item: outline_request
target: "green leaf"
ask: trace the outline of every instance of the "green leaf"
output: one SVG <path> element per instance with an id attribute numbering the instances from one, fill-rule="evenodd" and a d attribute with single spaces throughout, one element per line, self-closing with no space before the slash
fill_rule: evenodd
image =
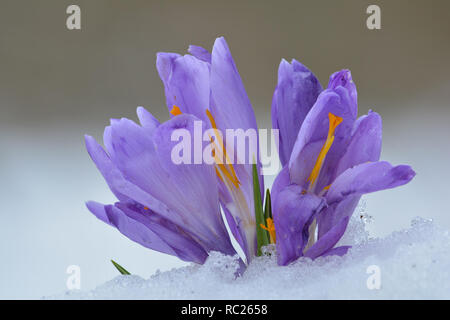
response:
<path id="1" fill-rule="evenodd" d="M 124 268 L 118 264 L 118 263 L 113 260 L 111 260 L 112 263 L 122 275 L 130 275 L 130 273 Z"/>
<path id="2" fill-rule="evenodd" d="M 266 191 L 265 204 L 264 213 L 264 217 L 266 222 L 268 218 L 271 218 L 272 220 L 271 202 L 270 190 L 268 188 Z"/>
<path id="3" fill-rule="evenodd" d="M 260 224 L 265 225 L 264 215 L 262 206 L 262 202 L 259 182 L 257 168 L 256 164 L 254 162 L 253 167 L 253 189 L 254 197 L 255 217 L 256 223 L 257 245 L 257 256 L 260 256 L 262 254 L 261 247 L 269 244 L 269 239 L 268 232 L 262 228 L 261 228 Z"/>

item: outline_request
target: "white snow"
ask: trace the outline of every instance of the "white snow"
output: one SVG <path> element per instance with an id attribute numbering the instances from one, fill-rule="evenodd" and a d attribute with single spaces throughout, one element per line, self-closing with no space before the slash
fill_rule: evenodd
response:
<path id="1" fill-rule="evenodd" d="M 192 265 L 164 272 L 158 272 L 146 280 L 136 275 L 130 276 L 118 276 L 90 291 L 68 291 L 63 294 L 46 298 L 57 299 L 450 299 L 450 233 L 434 225 L 432 221 L 418 218 L 412 221 L 411 228 L 391 234 L 384 238 L 369 238 L 365 228 L 368 218 L 363 214 L 355 214 L 340 244 L 352 244 L 353 248 L 343 257 L 332 257 L 320 258 L 314 261 L 306 258 L 302 258 L 286 267 L 279 267 L 273 254 L 254 259 L 242 277 L 235 278 L 235 272 L 238 266 L 236 258 L 224 256 L 214 251 L 203 266 Z M 373 270 L 379 270 L 380 289 L 368 289 L 367 280 L 374 280 L 376 276 Z"/>

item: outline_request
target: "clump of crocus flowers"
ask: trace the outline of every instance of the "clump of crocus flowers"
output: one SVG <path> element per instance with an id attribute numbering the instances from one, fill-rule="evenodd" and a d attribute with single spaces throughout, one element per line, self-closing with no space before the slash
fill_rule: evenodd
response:
<path id="1" fill-rule="evenodd" d="M 104 129 L 104 149 L 90 135 L 85 138 L 88 152 L 118 200 L 115 204 L 105 205 L 91 201 L 87 203 L 88 209 L 101 220 L 114 227 L 130 239 L 150 249 L 176 256 L 185 261 L 204 263 L 210 251 L 218 251 L 228 255 L 240 254 L 243 264 L 248 264 L 256 255 L 260 255 L 262 246 L 274 242 L 279 265 L 285 265 L 303 256 L 314 259 L 320 256 L 345 254 L 350 247 L 336 245 L 345 232 L 349 219 L 363 194 L 399 186 L 409 182 L 416 173 L 407 165 L 393 166 L 387 162 L 379 160 L 381 149 L 381 117 L 375 112 L 358 117 L 356 88 L 349 70 L 342 70 L 331 75 L 327 88 L 323 89 L 314 74 L 298 61 L 281 61 L 278 74 L 278 83 L 273 96 L 272 107 L 272 127 L 279 130 L 279 153 L 282 169 L 276 178 L 271 191 L 267 191 L 263 205 L 264 189 L 259 156 L 254 157 L 254 164 L 220 162 L 212 163 L 176 164 L 171 161 L 171 152 L 175 144 L 171 137 L 174 131 L 183 128 L 192 133 L 195 121 L 201 121 L 205 129 L 219 130 L 234 129 L 257 129 L 254 112 L 225 39 L 217 38 L 211 52 L 196 46 L 189 46 L 189 54 L 158 53 L 156 65 L 165 88 L 166 102 L 172 118 L 162 124 L 141 106 L 137 111 L 140 124 L 127 119 L 112 119 L 110 125 Z M 225 158 L 234 151 L 227 149 L 228 143 L 220 139 L 215 139 L 214 158 Z"/>

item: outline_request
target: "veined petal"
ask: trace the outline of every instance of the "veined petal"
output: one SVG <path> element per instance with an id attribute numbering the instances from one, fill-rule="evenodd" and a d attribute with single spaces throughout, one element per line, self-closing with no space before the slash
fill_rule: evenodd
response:
<path id="1" fill-rule="evenodd" d="M 130 120 L 123 118 L 112 123 L 111 128 L 111 149 L 107 148 L 112 161 L 117 167 L 126 179 L 155 198 L 166 204 L 171 204 L 171 209 L 178 209 L 177 202 L 173 203 L 171 195 L 165 191 L 170 188 L 170 184 L 167 179 L 167 174 L 161 167 L 152 138 L 145 129 Z"/>
<path id="2" fill-rule="evenodd" d="M 415 175 L 415 173 L 410 166 L 404 165 L 393 166 L 384 160 L 379 162 L 371 162 L 358 165 L 345 171 L 339 176 L 335 180 L 328 191 L 326 198 L 328 204 L 332 204 L 342 200 L 342 199 L 351 195 L 359 195 L 391 188 L 403 185 L 409 182 Z"/>
<path id="3" fill-rule="evenodd" d="M 162 167 L 167 174 L 167 178 L 171 184 L 170 190 L 165 190 L 184 205 L 184 211 L 186 211 L 186 223 L 198 225 L 197 228 L 203 227 L 201 233 L 207 238 L 209 243 L 214 244 L 215 248 L 220 247 L 222 252 L 226 252 L 232 248 L 229 238 L 220 213 L 218 191 L 218 185 L 216 173 L 213 165 L 209 165 L 204 163 L 194 164 L 195 140 L 195 125 L 199 126 L 201 130 L 205 129 L 204 123 L 194 116 L 187 114 L 182 114 L 160 125 L 156 131 L 154 137 L 154 143 L 156 147 L 158 158 Z M 190 164 L 175 164 L 172 153 L 176 144 L 185 143 L 186 147 L 183 152 L 188 150 L 192 156 L 190 160 Z M 172 140 L 172 134 L 181 129 L 187 132 L 192 140 L 180 142 Z M 199 150 L 203 150 L 203 145 L 199 145 Z"/>
<path id="4" fill-rule="evenodd" d="M 336 225 L 341 220 L 346 217 L 350 217 L 353 213 L 357 206 L 362 195 L 351 195 L 344 198 L 340 201 L 334 203 L 325 208 L 317 215 L 318 231 L 318 240 L 322 237 Z"/>
<path id="5" fill-rule="evenodd" d="M 240 184 L 238 193 L 246 199 L 233 199 L 233 203 L 226 203 L 226 200 L 230 198 L 226 193 L 221 195 L 221 199 L 229 211 L 235 218 L 239 217 L 242 222 L 246 237 L 248 246 L 251 253 L 256 239 L 256 231 L 254 225 L 254 206 L 252 176 L 252 167 L 250 163 L 254 158 L 257 162 L 258 173 L 261 168 L 259 153 L 257 126 L 253 110 L 241 79 L 225 39 L 223 37 L 216 39 L 212 52 L 211 63 L 211 105 L 210 110 L 219 130 L 226 135 L 226 129 L 238 129 L 247 132 L 248 129 L 252 130 L 256 137 L 256 154 L 251 154 L 246 147 L 246 159 L 239 158 L 238 162 L 246 164 L 237 164 L 233 165 L 235 171 Z M 225 138 L 225 144 L 227 148 L 227 152 L 236 156 L 237 137 L 235 135 L 234 140 L 234 147 L 231 151 L 230 144 L 232 143 Z M 262 197 L 264 191 L 262 175 L 259 175 Z M 234 164 L 238 160 L 233 156 Z"/>
<path id="6" fill-rule="evenodd" d="M 245 132 L 249 129 L 254 130 L 256 137 L 256 154 L 250 154 L 248 148 L 246 148 L 245 159 L 238 159 L 243 163 L 247 164 L 243 165 L 244 171 L 242 177 L 238 175 L 239 181 L 249 179 L 249 192 L 250 196 L 248 199 L 249 203 L 253 203 L 252 184 L 252 168 L 249 164 L 254 157 L 257 161 L 258 165 L 258 172 L 260 172 L 259 139 L 257 132 L 257 124 L 253 109 L 228 46 L 224 38 L 222 37 L 216 39 L 212 52 L 211 69 L 211 112 L 216 122 L 218 128 L 225 135 L 227 129 L 239 129 Z M 260 177 L 261 190 L 264 190 L 263 185 L 263 179 Z M 236 137 L 233 144 L 235 149 L 238 143 Z M 227 148 L 231 143 L 224 138 Z M 237 150 L 233 149 L 235 155 Z M 237 159 L 232 159 L 236 163 Z"/>
<path id="7" fill-rule="evenodd" d="M 359 164 L 367 162 L 374 162 L 379 160 L 381 152 L 382 138 L 382 120 L 379 114 L 375 112 L 369 112 L 369 114 L 361 117 L 356 121 L 353 135 L 345 153 L 339 161 L 334 175 L 337 176 L 347 169 Z"/>
<path id="8" fill-rule="evenodd" d="M 168 221 L 158 217 L 152 212 L 145 213 L 139 212 L 126 205 L 120 203 L 113 206 L 105 206 L 108 217 L 111 222 L 119 231 L 130 239 L 150 249 L 176 256 L 185 261 L 192 261 L 198 263 L 203 263 L 207 256 L 207 252 L 197 243 L 184 232 L 176 226 L 172 224 Z"/>
<path id="9" fill-rule="evenodd" d="M 93 161 L 103 176 L 114 195 L 121 201 L 134 201 L 151 208 L 159 214 L 165 216 L 175 223 L 182 223 L 182 220 L 176 212 L 172 212 L 165 204 L 125 178 L 123 174 L 111 160 L 107 153 L 103 149 L 91 136 L 85 136 L 86 147 Z M 93 213 L 103 221 L 107 222 L 101 217 L 104 215 L 91 205 L 89 209 L 93 209 Z"/>
<path id="10" fill-rule="evenodd" d="M 206 62 L 211 63 L 211 53 L 207 50 L 202 47 L 193 45 L 190 45 L 188 49 L 188 52 L 198 59 Z"/>
<path id="11" fill-rule="evenodd" d="M 248 260 L 249 254 L 248 250 L 249 250 L 246 240 L 244 231 L 242 227 L 242 221 L 237 217 L 235 218 L 226 207 L 227 206 L 222 206 L 225 218 L 232 234 L 234 238 L 240 247 Z"/>
<path id="12" fill-rule="evenodd" d="M 272 128 L 280 130 L 279 153 L 282 166 L 287 165 L 300 128 L 306 116 L 316 101 L 318 96 L 322 90 L 321 84 L 312 72 L 306 67 L 294 59 L 291 64 L 283 59 L 280 64 L 278 71 L 278 83 L 273 96 L 272 105 Z"/>
<path id="13" fill-rule="evenodd" d="M 306 251 L 305 256 L 314 259 L 318 257 L 332 249 L 336 243 L 337 243 L 344 233 L 348 223 L 350 217 L 344 217 L 332 228 L 321 237 Z"/>
<path id="14" fill-rule="evenodd" d="M 323 257 L 336 255 L 338 256 L 342 256 L 346 254 L 351 247 L 352 246 L 338 246 L 340 247 L 333 248 L 329 250 L 321 255 Z"/>
<path id="15" fill-rule="evenodd" d="M 320 94 L 316 102 L 306 117 L 301 127 L 290 158 L 289 163 L 291 181 L 307 189 L 307 180 L 313 169 L 322 147 L 327 139 L 329 127 L 329 114 L 342 118 L 342 122 L 337 127 L 334 133 L 334 141 L 328 153 L 327 153 L 320 172 L 315 190 L 320 190 L 331 183 L 332 175 L 336 163 L 344 153 L 350 139 L 353 126 L 356 117 L 353 103 L 349 91 L 341 85 L 333 89 L 327 89 Z"/>
<path id="16" fill-rule="evenodd" d="M 89 210 L 92 213 L 99 219 L 104 222 L 112 226 L 114 225 L 110 222 L 105 209 L 105 205 L 102 204 L 94 201 L 88 201 L 87 203 L 86 201 L 86 206 Z"/>
<path id="17" fill-rule="evenodd" d="M 194 234 L 205 249 L 213 248 L 226 254 L 233 250 L 227 234 L 220 215 L 218 198 L 213 196 L 217 193 L 217 181 L 212 167 L 205 164 L 198 165 L 190 164 L 175 165 L 172 161 L 172 146 L 176 143 L 171 141 L 171 130 L 176 128 L 183 129 L 193 128 L 192 123 L 196 118 L 201 125 L 200 120 L 191 115 L 184 114 L 176 117 L 158 126 L 153 135 L 149 136 L 144 128 L 127 119 L 116 120 L 112 125 L 112 142 L 114 150 L 113 161 L 128 180 L 167 206 L 172 214 L 162 213 L 151 205 L 147 207 L 158 213 Z M 210 197 L 204 196 L 212 192 Z M 189 131 L 191 138 L 193 133 Z"/>
<path id="18" fill-rule="evenodd" d="M 273 214 L 275 226 L 277 243 L 278 265 L 286 265 L 303 255 L 303 251 L 308 241 L 309 233 L 308 229 L 313 220 L 316 213 L 320 211 L 325 204 L 324 199 L 311 194 L 302 194 L 302 188 L 295 185 L 290 185 L 282 191 L 278 195 Z"/>
<path id="19" fill-rule="evenodd" d="M 275 203 L 277 202 L 278 196 L 285 188 L 291 184 L 290 179 L 288 166 L 285 166 L 278 174 L 275 179 L 272 186 L 271 193 L 271 197 L 272 211 L 276 210 L 275 209 Z"/>
<path id="20" fill-rule="evenodd" d="M 142 127 L 143 127 L 149 130 L 149 134 L 152 134 L 155 129 L 159 126 L 160 122 L 149 112 L 144 108 L 142 107 L 138 107 L 137 110 L 137 114 Z"/>
<path id="21" fill-rule="evenodd" d="M 210 67 L 208 63 L 190 55 L 181 56 L 173 53 L 157 53 L 157 67 L 165 88 L 166 101 L 169 112 L 175 104 L 183 113 L 192 114 L 202 120 L 207 121 L 205 111 L 210 105 Z"/>
<path id="22" fill-rule="evenodd" d="M 319 239 L 335 226 L 339 221 L 346 217 L 350 217 L 354 211 L 360 199 L 361 195 L 368 193 L 396 187 L 406 184 L 415 176 L 415 172 L 409 166 L 401 165 L 394 167 L 387 162 L 370 162 L 358 165 L 343 172 L 332 184 L 326 195 L 326 200 L 329 206 L 318 215 L 318 231 Z"/>
<path id="23" fill-rule="evenodd" d="M 356 86 L 352 79 L 352 76 L 350 70 L 345 69 L 340 71 L 333 73 L 330 77 L 328 85 L 328 89 L 336 90 L 339 87 L 344 87 L 349 94 L 352 105 L 351 109 L 355 118 L 356 118 L 357 114 L 357 93 Z"/>
<path id="24" fill-rule="evenodd" d="M 256 121 L 252 107 L 228 46 L 224 38 L 221 37 L 216 39 L 212 52 L 211 69 L 211 92 L 213 103 L 211 110 L 219 128 L 225 132 L 225 129 L 241 129 L 246 130 L 250 128 L 257 129 Z"/>

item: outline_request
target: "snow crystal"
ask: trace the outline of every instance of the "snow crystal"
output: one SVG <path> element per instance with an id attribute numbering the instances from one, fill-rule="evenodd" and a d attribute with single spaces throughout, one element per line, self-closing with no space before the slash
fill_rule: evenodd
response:
<path id="1" fill-rule="evenodd" d="M 346 232 L 340 243 L 354 245 L 344 257 L 331 256 L 313 260 L 302 258 L 286 267 L 277 266 L 274 247 L 265 248 L 265 255 L 254 259 L 242 276 L 236 276 L 239 265 L 238 258 L 226 256 L 216 252 L 212 253 L 204 265 L 192 265 L 164 272 L 158 272 L 146 280 L 138 276 L 119 276 L 89 292 L 73 291 L 47 298 L 58 299 L 450 299 L 450 233 L 434 225 L 432 221 L 416 218 L 409 229 L 393 233 L 385 238 L 370 238 L 364 226 L 371 219 L 363 211 L 353 217 Z"/>

